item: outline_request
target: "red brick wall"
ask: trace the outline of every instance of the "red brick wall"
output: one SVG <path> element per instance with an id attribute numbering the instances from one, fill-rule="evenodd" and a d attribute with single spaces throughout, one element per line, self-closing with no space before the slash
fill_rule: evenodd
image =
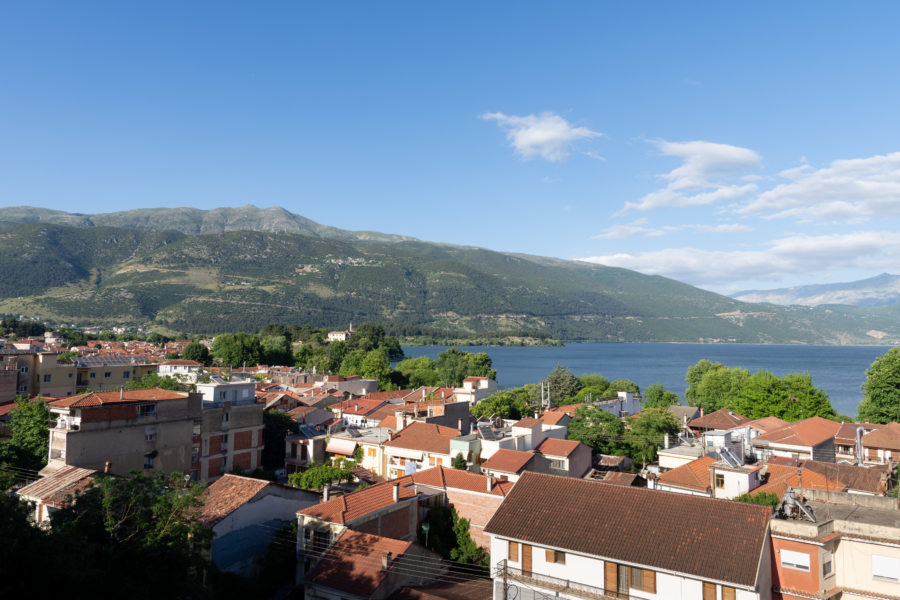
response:
<path id="1" fill-rule="evenodd" d="M 472 493 L 461 490 L 447 489 L 448 501 L 460 517 L 468 519 L 470 523 L 470 536 L 481 548 L 490 549 L 490 538 L 483 533 L 483 528 L 493 515 L 503 500 L 503 496 L 498 496 Z"/>
<path id="2" fill-rule="evenodd" d="M 235 451 L 248 449 L 252 447 L 252 443 L 253 431 L 242 431 L 234 434 L 234 445 L 233 447 Z"/>
<path id="3" fill-rule="evenodd" d="M 233 455 L 233 467 L 239 467 L 245 470 L 251 470 L 251 452 L 241 452 Z"/>
<path id="4" fill-rule="evenodd" d="M 408 537 L 412 534 L 410 522 L 414 506 L 406 505 L 404 508 L 382 515 L 381 520 L 381 536 L 399 539 L 411 539 Z M 413 523 L 412 527 L 417 526 Z"/>
<path id="5" fill-rule="evenodd" d="M 220 476 L 222 474 L 221 469 L 221 458 L 215 458 L 208 461 L 208 477 L 211 478 Z"/>
<path id="6" fill-rule="evenodd" d="M 222 435 L 210 435 L 208 443 L 208 455 L 221 454 L 221 445 Z"/>
<path id="7" fill-rule="evenodd" d="M 374 518 L 358 526 L 354 527 L 354 529 L 362 532 L 371 534 L 376 535 L 378 534 L 378 526 L 379 518 Z"/>

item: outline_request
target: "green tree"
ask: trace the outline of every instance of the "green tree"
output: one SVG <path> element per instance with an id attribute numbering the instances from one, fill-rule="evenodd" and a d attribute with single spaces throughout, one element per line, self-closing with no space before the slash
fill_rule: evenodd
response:
<path id="1" fill-rule="evenodd" d="M 214 339 L 210 349 L 211 354 L 225 366 L 236 367 L 244 365 L 255 365 L 259 364 L 261 353 L 260 341 L 257 335 L 244 333 L 222 334 Z"/>
<path id="2" fill-rule="evenodd" d="M 705 374 L 711 370 L 715 369 L 724 368 L 724 365 L 718 362 L 714 363 L 706 359 L 702 359 L 687 369 L 685 380 L 689 385 L 685 393 L 685 400 L 689 406 L 695 406 L 699 407 L 701 401 L 699 389 L 699 385 Z"/>
<path id="3" fill-rule="evenodd" d="M 452 528 L 456 539 L 456 547 L 451 549 L 450 554 L 450 558 L 454 561 L 466 564 L 475 565 L 483 567 L 487 567 L 489 563 L 489 556 L 486 551 L 479 547 L 470 536 L 470 524 L 467 519 L 459 517 L 454 508 L 451 508 L 451 514 L 453 526 Z"/>
<path id="4" fill-rule="evenodd" d="M 366 357 L 366 351 L 362 350 L 352 350 L 345 354 L 339 368 L 340 375 L 361 375 L 363 370 L 363 362 Z"/>
<path id="5" fill-rule="evenodd" d="M 182 358 L 186 360 L 193 360 L 207 366 L 211 365 L 211 359 L 208 348 L 204 345 L 198 342 L 194 342 L 185 347 L 182 353 Z"/>
<path id="6" fill-rule="evenodd" d="M 761 492 L 755 493 L 749 492 L 740 495 L 734 498 L 734 501 L 762 505 L 767 505 L 776 508 L 780 503 L 780 499 L 776 493 L 766 492 Z"/>
<path id="7" fill-rule="evenodd" d="M 321 490 L 326 484 L 339 483 L 352 480 L 353 474 L 349 468 L 340 467 L 324 464 L 312 466 L 305 471 L 292 474 L 288 476 L 289 483 L 294 487 L 311 490 Z"/>
<path id="8" fill-rule="evenodd" d="M 125 384 L 125 389 L 143 389 L 158 388 L 175 391 L 185 391 L 186 387 L 182 382 L 170 377 L 161 376 L 156 372 L 148 372 L 140 380 L 132 380 Z"/>
<path id="9" fill-rule="evenodd" d="M 609 385 L 608 390 L 608 395 L 614 395 L 619 392 L 627 392 L 635 394 L 640 394 L 639 386 L 635 383 L 627 379 L 620 379 L 622 378 L 613 380 Z"/>
<path id="10" fill-rule="evenodd" d="M 676 393 L 669 390 L 662 384 L 656 383 L 647 387 L 642 396 L 642 408 L 662 408 L 666 409 L 672 405 L 677 405 L 681 404 L 680 399 Z"/>
<path id="11" fill-rule="evenodd" d="M 435 363 L 438 374 L 438 382 L 442 385 L 450 387 L 459 387 L 467 376 L 484 376 L 492 379 L 496 379 L 496 371 L 492 367 L 492 361 L 487 353 L 474 354 L 462 351 L 454 347 L 439 354 Z"/>
<path id="12" fill-rule="evenodd" d="M 625 426 L 622 420 L 607 411 L 592 405 L 577 407 L 574 417 L 568 426 L 567 439 L 578 441 L 590 447 L 596 452 L 611 455 L 618 455 L 624 453 L 627 448 L 624 443 Z"/>
<path id="13" fill-rule="evenodd" d="M 409 385 L 415 388 L 423 386 L 437 386 L 439 376 L 435 362 L 431 358 L 424 356 L 413 358 L 408 358 L 401 361 L 396 365 L 395 369 L 406 377 Z"/>
<path id="14" fill-rule="evenodd" d="M 451 466 L 456 469 L 461 470 L 466 470 L 468 466 L 467 460 L 461 451 L 452 458 L 451 462 Z"/>
<path id="15" fill-rule="evenodd" d="M 747 387 L 750 377 L 749 370 L 738 368 L 729 368 L 723 367 L 711 369 L 704 374 L 698 386 L 697 392 L 700 400 L 698 406 L 708 412 L 712 412 L 724 408 L 736 410 L 735 403 L 737 397 Z"/>
<path id="16" fill-rule="evenodd" d="M 285 450 L 285 438 L 290 434 L 299 433 L 299 426 L 286 411 L 270 410 L 263 413 L 264 429 L 264 445 L 262 453 L 262 465 L 264 469 L 273 471 L 284 468 Z"/>
<path id="17" fill-rule="evenodd" d="M 259 338 L 260 354 L 260 360 L 268 365 L 273 365 L 286 366 L 292 364 L 293 360 L 291 343 L 288 337 L 282 335 L 277 336 L 267 336 Z"/>
<path id="18" fill-rule="evenodd" d="M 609 380 L 601 374 L 596 373 L 594 374 L 584 374 L 577 376 L 578 379 L 585 388 L 591 387 L 606 390 L 610 384 Z"/>
<path id="19" fill-rule="evenodd" d="M 377 379 L 380 383 L 391 371 L 390 360 L 387 351 L 382 348 L 378 348 L 367 352 L 361 364 L 361 374 L 363 377 Z"/>
<path id="20" fill-rule="evenodd" d="M 768 371 L 761 370 L 748 377 L 744 383 L 733 396 L 733 402 L 727 407 L 751 419 L 774 416 L 791 421 L 817 416 L 825 418 L 832 418 L 837 415 L 830 402 L 826 392 L 815 386 L 809 374 L 790 373 L 781 377 L 776 376 Z"/>
<path id="21" fill-rule="evenodd" d="M 858 420 L 882 424 L 893 422 L 900 422 L 900 348 L 892 348 L 873 362 L 866 372 L 866 380 L 862 385 L 864 397 L 858 408 Z"/>
<path id="22" fill-rule="evenodd" d="M 556 368 L 547 375 L 544 383 L 549 384 L 550 405 L 553 407 L 564 405 L 568 400 L 573 399 L 580 390 L 584 387 L 581 381 L 573 375 L 571 371 L 558 364 Z M 539 404 L 540 400 L 540 388 L 536 388 L 534 393 L 536 393 L 535 404 Z"/>
<path id="23" fill-rule="evenodd" d="M 484 399 L 476 405 L 470 407 L 471 414 L 476 417 L 489 417 L 493 415 L 497 415 L 505 419 L 519 419 L 530 412 L 534 385 L 530 384 L 519 388 L 499 391 Z"/>
<path id="24" fill-rule="evenodd" d="M 663 445 L 665 434 L 673 436 L 678 434 L 681 428 L 678 419 L 664 408 L 650 408 L 628 419 L 628 429 L 625 435 L 625 442 L 628 447 L 628 454 L 635 462 L 643 464 L 654 462 L 657 458 L 657 449 Z"/>
<path id="25" fill-rule="evenodd" d="M 39 470 L 47 464 L 49 437 L 49 409 L 41 397 L 34 401 L 30 401 L 23 397 L 16 397 L 16 407 L 11 411 L 10 426 L 12 433 L 11 439 L 0 445 L 0 464 L 5 464 L 22 469 Z"/>

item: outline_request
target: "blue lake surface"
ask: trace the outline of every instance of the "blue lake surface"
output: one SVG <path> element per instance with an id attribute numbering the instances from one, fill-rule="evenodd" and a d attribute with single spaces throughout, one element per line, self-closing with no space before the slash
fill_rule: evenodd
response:
<path id="1" fill-rule="evenodd" d="M 861 385 L 865 380 L 865 372 L 872 362 L 888 350 L 887 346 L 822 346 L 711 344 L 614 344 L 587 343 L 567 345 L 563 347 L 498 347 L 464 346 L 459 349 L 469 352 L 488 352 L 498 373 L 498 385 L 504 389 L 541 381 L 558 363 L 576 374 L 599 373 L 611 380 L 621 378 L 632 380 L 643 389 L 654 383 L 660 383 L 683 397 L 687 385 L 684 379 L 688 367 L 705 358 L 732 367 L 741 367 L 751 371 L 768 370 L 777 375 L 793 372 L 810 374 L 815 385 L 827 392 L 838 413 L 854 416 L 862 396 Z M 408 357 L 428 356 L 433 359 L 448 346 L 407 346 L 402 349 Z"/>

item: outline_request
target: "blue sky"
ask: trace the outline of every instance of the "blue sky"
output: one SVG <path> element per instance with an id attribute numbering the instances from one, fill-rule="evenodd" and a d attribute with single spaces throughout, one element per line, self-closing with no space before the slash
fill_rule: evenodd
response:
<path id="1" fill-rule="evenodd" d="M 158 206 L 280 206 L 324 224 L 416 236 L 422 239 L 599 262 L 667 276 L 719 292 L 851 280 L 900 270 L 900 4 L 894 3 L 500 3 L 201 3 L 29 3 L 6 4 L 0 26 L 0 217 L 4 206 L 29 205 L 88 213 Z"/>

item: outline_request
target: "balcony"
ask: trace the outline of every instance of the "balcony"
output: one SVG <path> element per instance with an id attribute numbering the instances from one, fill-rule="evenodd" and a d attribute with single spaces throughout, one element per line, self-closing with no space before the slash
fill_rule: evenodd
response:
<path id="1" fill-rule="evenodd" d="M 560 597 L 570 597 L 591 600 L 620 600 L 630 598 L 627 593 L 608 592 L 601 588 L 537 573 L 530 571 L 524 572 L 520 569 L 505 566 L 506 561 L 502 561 L 494 570 L 493 575 L 494 579 L 502 579 L 506 570 L 506 578 L 510 585 L 520 582 L 525 587 L 519 589 L 518 597 L 522 600 L 530 599 L 532 597 L 526 593 L 530 591 L 534 598 L 539 599 L 554 597 L 528 588 L 538 588 L 556 593 Z"/>

